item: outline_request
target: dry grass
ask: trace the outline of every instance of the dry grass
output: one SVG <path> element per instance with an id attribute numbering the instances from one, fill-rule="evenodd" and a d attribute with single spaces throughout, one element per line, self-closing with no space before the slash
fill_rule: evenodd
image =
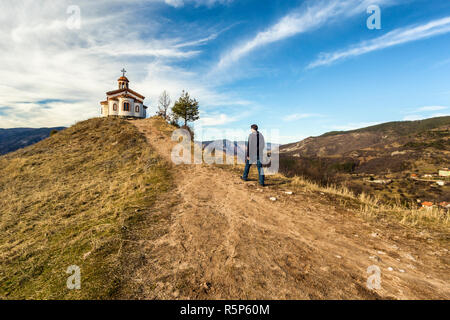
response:
<path id="1" fill-rule="evenodd" d="M 112 299 L 121 286 L 122 260 L 122 246 L 138 217 L 151 207 L 159 194 L 171 188 L 171 177 L 166 165 L 150 148 L 145 139 L 132 124 L 120 119 L 91 119 L 64 130 L 37 144 L 7 155 L 0 158 L 0 298 L 55 299 Z M 69 265 L 78 265 L 81 269 L 81 290 L 67 290 L 66 285 L 67 276 L 66 270 Z"/>
<path id="2" fill-rule="evenodd" d="M 405 208 L 399 201 L 395 204 L 386 204 L 378 198 L 364 193 L 356 195 L 350 190 L 344 186 L 329 185 L 324 187 L 305 178 L 296 176 L 290 180 L 293 187 L 301 188 L 305 191 L 316 192 L 320 192 L 344 198 L 349 199 L 351 204 L 359 206 L 358 212 L 365 218 L 371 220 L 382 218 L 392 218 L 405 225 L 427 227 L 432 229 L 443 230 L 448 232 L 450 228 L 450 219 L 448 214 L 443 210 L 436 208 L 430 210 Z M 350 203 L 340 201 L 340 203 Z"/>

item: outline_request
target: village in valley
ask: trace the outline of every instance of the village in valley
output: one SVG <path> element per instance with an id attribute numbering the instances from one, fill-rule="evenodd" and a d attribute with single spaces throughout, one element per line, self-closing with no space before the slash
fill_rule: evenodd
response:
<path id="1" fill-rule="evenodd" d="M 373 174 L 365 175 L 363 179 L 365 184 L 372 184 L 375 190 L 388 193 L 397 190 L 399 195 L 409 194 L 408 198 L 417 204 L 418 209 L 431 210 L 434 208 L 450 211 L 449 193 L 450 185 L 450 168 L 442 168 L 433 173 L 434 172 L 424 173 L 412 173 L 408 175 L 389 174 L 381 176 L 377 176 Z M 427 195 L 426 190 L 436 194 L 441 194 L 442 196 L 432 199 Z M 422 195 L 417 196 L 413 200 L 415 194 L 414 189 L 420 189 Z M 362 175 L 356 175 L 360 177 Z"/>
<path id="2" fill-rule="evenodd" d="M 444 168 L 439 170 L 437 174 L 433 173 L 429 173 L 419 176 L 416 174 L 411 174 L 411 179 L 419 181 L 429 182 L 432 187 L 443 187 L 450 183 L 450 171 L 448 168 Z M 427 209 L 431 209 L 436 206 L 450 211 L 450 202 L 444 201 L 437 203 L 433 203 L 432 201 L 428 201 L 420 199 L 417 199 L 417 203 L 421 206 L 421 208 Z"/>

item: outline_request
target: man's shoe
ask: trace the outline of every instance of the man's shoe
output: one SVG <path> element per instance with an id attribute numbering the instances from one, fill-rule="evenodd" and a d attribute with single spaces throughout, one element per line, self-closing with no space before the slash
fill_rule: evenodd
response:
<path id="1" fill-rule="evenodd" d="M 244 181 L 249 181 L 246 179 L 241 176 L 240 179 Z"/>

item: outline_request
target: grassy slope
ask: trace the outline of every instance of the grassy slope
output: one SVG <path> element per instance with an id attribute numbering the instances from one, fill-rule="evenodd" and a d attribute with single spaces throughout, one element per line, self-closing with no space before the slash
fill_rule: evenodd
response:
<path id="1" fill-rule="evenodd" d="M 127 236 L 127 230 L 132 229 L 137 217 L 152 206 L 158 194 L 170 190 L 172 181 L 166 165 L 149 147 L 144 138 L 131 123 L 117 119 L 92 119 L 80 123 L 34 145 L 0 158 L 0 298 L 75 299 L 88 299 L 113 298 L 121 286 L 121 274 L 124 270 L 122 246 Z M 69 265 L 77 265 L 81 268 L 82 290 L 67 290 L 66 285 L 67 276 L 66 270 Z"/>

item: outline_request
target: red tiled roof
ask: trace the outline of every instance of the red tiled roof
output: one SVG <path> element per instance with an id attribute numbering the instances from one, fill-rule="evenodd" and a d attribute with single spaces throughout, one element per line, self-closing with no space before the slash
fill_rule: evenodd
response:
<path id="1" fill-rule="evenodd" d="M 115 94 L 119 93 L 124 92 L 126 91 L 131 93 L 142 99 L 145 99 L 145 97 L 134 91 L 128 88 L 121 88 L 123 89 L 119 89 L 107 92 L 106 94 L 109 95 Z"/>
<path id="2" fill-rule="evenodd" d="M 114 98 L 118 97 L 132 98 L 136 101 L 140 103 L 142 103 L 144 102 L 140 100 L 135 98 L 132 96 L 128 94 L 121 94 L 123 95 L 115 96 L 117 97 L 110 99 L 113 100 L 113 99 L 116 100 L 118 100 Z"/>

